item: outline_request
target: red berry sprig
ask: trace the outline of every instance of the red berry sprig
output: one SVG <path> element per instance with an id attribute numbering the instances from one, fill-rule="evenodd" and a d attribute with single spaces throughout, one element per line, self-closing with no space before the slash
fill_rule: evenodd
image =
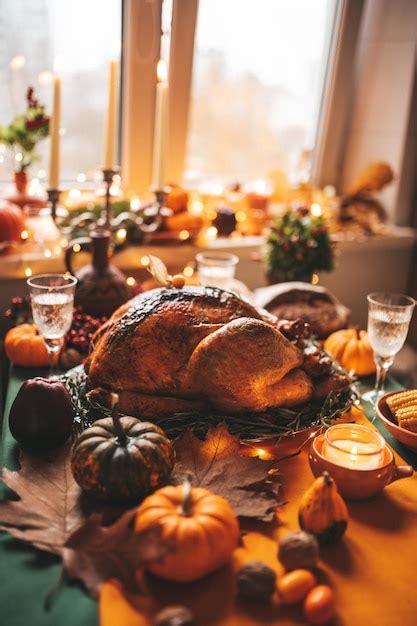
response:
<path id="1" fill-rule="evenodd" d="M 83 354 L 88 354 L 94 334 L 103 324 L 108 319 L 105 317 L 96 318 L 83 312 L 82 307 L 76 307 L 74 310 L 72 326 L 65 339 L 67 348 L 73 348 Z"/>

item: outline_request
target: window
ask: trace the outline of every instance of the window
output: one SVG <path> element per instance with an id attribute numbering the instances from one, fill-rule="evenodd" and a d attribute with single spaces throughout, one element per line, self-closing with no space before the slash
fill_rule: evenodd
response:
<path id="1" fill-rule="evenodd" d="M 38 98 L 50 112 L 52 93 L 52 71 L 55 59 L 62 79 L 61 158 L 61 180 L 75 180 L 80 173 L 90 179 L 94 178 L 102 165 L 105 116 L 107 100 L 108 61 L 120 53 L 121 13 L 121 0 L 73 0 L 66 2 L 59 0 L 2 0 L 2 9 L 0 13 L 0 83 L 8 89 L 3 89 L 0 101 L 0 125 L 6 125 L 25 109 L 25 93 L 28 86 L 32 85 Z M 31 175 L 43 179 L 48 163 L 48 139 L 39 144 L 40 161 L 31 166 Z M 4 151 L 0 156 L 0 179 L 9 179 L 13 164 Z"/>
<path id="2" fill-rule="evenodd" d="M 200 0 L 199 4 L 195 43 L 189 131 L 186 155 L 185 178 L 190 184 L 205 180 L 242 181 L 264 177 L 273 170 L 284 170 L 290 178 L 296 179 L 308 172 L 314 147 L 337 0 L 214 0 Z"/>

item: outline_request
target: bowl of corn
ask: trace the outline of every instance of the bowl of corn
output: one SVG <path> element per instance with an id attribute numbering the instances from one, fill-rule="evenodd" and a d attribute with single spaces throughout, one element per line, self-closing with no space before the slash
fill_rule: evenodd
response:
<path id="1" fill-rule="evenodd" d="M 376 402 L 376 410 L 377 414 L 384 424 L 387 429 L 398 441 L 411 450 L 417 451 L 417 390 L 412 390 L 391 392 L 384 395 Z"/>

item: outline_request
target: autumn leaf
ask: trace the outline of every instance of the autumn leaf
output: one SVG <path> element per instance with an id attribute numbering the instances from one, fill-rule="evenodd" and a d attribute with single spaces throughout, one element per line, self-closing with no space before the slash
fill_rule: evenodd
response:
<path id="1" fill-rule="evenodd" d="M 227 499 L 239 517 L 251 518 L 267 522 L 273 521 L 278 503 L 278 497 L 279 485 L 276 480 L 276 474 L 268 474 L 272 464 L 258 458 L 239 456 L 239 438 L 230 434 L 225 423 L 209 429 L 205 440 L 201 441 L 189 429 L 176 443 L 176 462 L 173 475 L 174 480 L 177 484 L 183 480 L 187 472 L 191 472 L 193 477 L 193 485 L 206 488 Z"/>
<path id="2" fill-rule="evenodd" d="M 3 467 L 1 479 L 19 498 L 18 500 L 7 500 L 0 503 L 0 530 L 5 530 L 15 538 L 31 544 L 40 549 L 61 555 L 63 545 L 72 532 L 84 522 L 85 516 L 80 499 L 80 489 L 73 478 L 70 466 L 71 446 L 66 446 L 50 455 L 47 459 L 37 457 L 26 452 L 20 452 L 20 470 L 16 472 Z"/>
<path id="3" fill-rule="evenodd" d="M 136 510 L 131 510 L 122 515 L 118 521 L 111 526 L 105 527 L 100 524 L 100 515 L 92 515 L 83 526 L 76 530 L 66 542 L 62 555 L 64 569 L 68 577 L 81 580 L 92 597 L 97 598 L 101 587 L 106 580 L 117 578 L 128 592 L 137 593 L 138 587 L 137 570 L 148 562 L 161 559 L 171 547 L 161 539 L 161 529 L 157 527 L 145 531 L 141 533 L 135 533 L 132 527 Z"/>

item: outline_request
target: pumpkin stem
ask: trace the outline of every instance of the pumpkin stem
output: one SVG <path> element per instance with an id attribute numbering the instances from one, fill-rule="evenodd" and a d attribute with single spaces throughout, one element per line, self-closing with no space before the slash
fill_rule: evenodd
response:
<path id="1" fill-rule="evenodd" d="M 115 393 L 111 393 L 111 416 L 113 421 L 114 429 L 118 439 L 119 445 L 126 447 L 128 440 L 128 438 L 122 427 L 119 414 L 118 407 L 119 396 Z"/>
<path id="2" fill-rule="evenodd" d="M 183 488 L 183 499 L 181 509 L 181 514 L 186 517 L 190 517 L 192 515 L 191 490 L 191 486 L 192 476 L 190 472 L 187 472 L 182 486 Z"/>
<path id="3" fill-rule="evenodd" d="M 354 329 L 356 332 L 356 339 L 359 341 L 361 339 L 360 334 L 360 328 L 358 327 L 354 327 Z"/>

